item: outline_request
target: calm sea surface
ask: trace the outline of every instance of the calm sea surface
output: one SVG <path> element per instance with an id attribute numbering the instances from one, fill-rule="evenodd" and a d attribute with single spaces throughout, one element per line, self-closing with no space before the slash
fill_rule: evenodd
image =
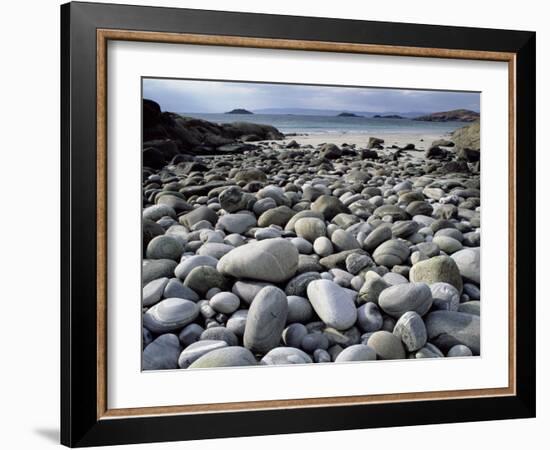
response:
<path id="1" fill-rule="evenodd" d="M 297 133 L 318 134 L 331 133 L 370 134 L 374 133 L 417 134 L 423 133 L 444 135 L 466 125 L 464 122 L 432 122 L 416 121 L 408 119 L 383 119 L 359 117 L 327 117 L 323 116 L 270 114 L 214 114 L 178 113 L 184 116 L 194 117 L 217 123 L 247 122 L 272 125 L 284 133 Z"/>

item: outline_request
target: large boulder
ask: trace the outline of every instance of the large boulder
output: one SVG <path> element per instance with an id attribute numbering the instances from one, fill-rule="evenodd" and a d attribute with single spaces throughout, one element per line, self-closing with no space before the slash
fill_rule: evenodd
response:
<path id="1" fill-rule="evenodd" d="M 256 181 L 264 183 L 267 179 L 266 174 L 262 170 L 255 168 L 244 168 L 246 169 L 241 169 L 234 173 L 233 177 L 235 181 L 248 183 L 251 182 Z"/>
<path id="2" fill-rule="evenodd" d="M 142 370 L 155 370 L 176 369 L 178 366 L 178 359 L 181 349 L 180 343 L 178 337 L 173 334 L 167 333 L 159 336 L 145 347 L 142 358 Z"/>
<path id="3" fill-rule="evenodd" d="M 271 225 L 275 225 L 283 227 L 287 224 L 291 217 L 295 215 L 297 212 L 284 205 L 274 208 L 270 209 L 261 214 L 261 215 L 258 219 L 258 226 L 263 227 L 267 227 Z"/>
<path id="4" fill-rule="evenodd" d="M 222 216 L 218 219 L 217 226 L 229 234 L 233 233 L 244 234 L 247 230 L 256 225 L 256 219 L 253 215 L 242 213 L 237 213 L 235 214 L 227 214 Z"/>
<path id="5" fill-rule="evenodd" d="M 377 264 L 390 267 L 401 264 L 406 260 L 410 252 L 409 248 L 402 240 L 393 239 L 384 242 L 376 248 L 373 254 L 373 258 Z"/>
<path id="6" fill-rule="evenodd" d="M 457 158 L 460 160 L 464 160 L 468 162 L 478 162 L 480 159 L 480 152 L 479 150 L 475 150 L 468 148 L 460 148 L 457 153 Z"/>
<path id="7" fill-rule="evenodd" d="M 480 124 L 478 121 L 467 126 L 458 129 L 453 132 L 451 136 L 451 140 L 455 143 L 457 147 L 464 148 L 480 151 Z"/>
<path id="8" fill-rule="evenodd" d="M 429 286 L 424 283 L 404 283 L 392 286 L 382 291 L 379 296 L 378 303 L 382 310 L 394 318 L 398 318 L 409 311 L 414 311 L 421 316 L 428 312 L 432 304 L 432 295 Z"/>
<path id="9" fill-rule="evenodd" d="M 232 367 L 247 366 L 256 365 L 257 363 L 253 354 L 247 349 L 243 347 L 233 346 L 221 348 L 208 352 L 193 362 L 189 367 L 190 369 L 201 368 Z"/>
<path id="10" fill-rule="evenodd" d="M 322 237 L 326 235 L 326 226 L 324 221 L 320 219 L 313 217 L 305 217 L 296 221 L 294 225 L 295 231 L 298 236 L 303 238 L 313 243 L 317 238 Z"/>
<path id="11" fill-rule="evenodd" d="M 184 280 L 184 286 L 189 288 L 201 295 L 205 295 L 209 289 L 214 288 L 223 289 L 226 285 L 226 279 L 216 268 L 206 265 L 199 266 L 192 269 Z"/>
<path id="12" fill-rule="evenodd" d="M 427 331 L 424 322 L 418 313 L 414 311 L 408 311 L 399 318 L 393 330 L 393 334 L 401 339 L 407 350 L 411 352 L 421 349 L 427 343 Z"/>
<path id="13" fill-rule="evenodd" d="M 358 303 L 373 303 L 378 304 L 380 294 L 386 289 L 391 286 L 377 273 L 373 271 L 368 271 L 364 276 L 365 281 L 358 294 Z"/>
<path id="14" fill-rule="evenodd" d="M 348 347 L 338 354 L 335 360 L 336 364 L 337 363 L 356 361 L 365 361 L 376 360 L 376 351 L 372 348 L 366 345 L 361 344 L 357 344 Z"/>
<path id="15" fill-rule="evenodd" d="M 432 147 L 435 146 L 451 147 L 455 146 L 454 142 L 451 141 L 446 139 L 438 139 L 434 141 L 433 141 L 431 145 Z"/>
<path id="16" fill-rule="evenodd" d="M 470 171 L 469 167 L 466 161 L 460 160 L 455 161 L 450 161 L 441 166 L 440 171 L 445 174 L 454 173 L 469 173 Z"/>
<path id="17" fill-rule="evenodd" d="M 390 226 L 383 225 L 385 226 L 379 226 L 369 233 L 363 243 L 363 247 L 365 250 L 372 251 L 378 247 L 382 243 L 392 238 L 392 231 Z"/>
<path id="18" fill-rule="evenodd" d="M 322 145 L 320 149 L 320 155 L 318 155 L 322 158 L 331 159 L 335 159 L 339 158 L 342 154 L 342 150 L 337 146 L 334 144 L 328 143 L 323 145 Z"/>
<path id="19" fill-rule="evenodd" d="M 179 218 L 180 223 L 181 223 L 190 229 L 194 225 L 200 221 L 205 220 L 212 224 L 216 224 L 218 217 L 216 213 L 210 208 L 206 206 L 201 206 L 184 215 Z"/>
<path id="20" fill-rule="evenodd" d="M 305 218 L 316 218 L 324 221 L 324 216 L 321 212 L 317 212 L 310 210 L 304 210 L 300 211 L 291 218 L 286 225 L 285 228 L 286 231 L 295 231 L 295 226 L 298 220 Z"/>
<path id="21" fill-rule="evenodd" d="M 260 124 L 245 122 L 231 122 L 233 123 L 222 124 L 221 126 L 224 136 L 236 138 L 240 138 L 247 135 L 254 135 L 262 140 L 281 140 L 286 137 L 274 127 L 270 125 Z"/>
<path id="22" fill-rule="evenodd" d="M 164 235 L 165 231 L 162 226 L 152 220 L 148 219 L 142 219 L 142 230 L 143 248 L 144 252 L 145 252 L 150 241 L 157 236 Z"/>
<path id="23" fill-rule="evenodd" d="M 425 151 L 425 157 L 428 159 L 441 159 L 445 158 L 448 154 L 448 151 L 437 146 L 432 146 Z"/>
<path id="24" fill-rule="evenodd" d="M 434 311 L 427 315 L 425 322 L 428 334 L 428 340 L 434 343 L 443 350 L 447 350 L 458 344 L 466 345 L 475 355 L 480 355 L 480 316 L 460 312 L 446 311 Z"/>
<path id="25" fill-rule="evenodd" d="M 161 110 L 160 105 L 156 102 L 152 100 L 147 99 L 143 99 L 142 106 L 142 112 L 143 128 L 151 128 L 156 126 L 160 123 L 161 117 Z"/>
<path id="26" fill-rule="evenodd" d="M 367 148 L 370 149 L 381 149 L 383 148 L 382 144 L 384 143 L 384 140 L 379 138 L 373 137 L 369 137 L 368 143 L 367 144 Z"/>
<path id="27" fill-rule="evenodd" d="M 250 209 L 256 200 L 252 194 L 243 192 L 241 188 L 237 186 L 231 186 L 221 192 L 218 197 L 220 204 L 223 209 L 229 213 L 233 213 L 242 210 Z"/>
<path id="28" fill-rule="evenodd" d="M 397 359 L 404 359 L 406 355 L 405 349 L 400 338 L 385 330 L 381 330 L 373 333 L 368 339 L 367 344 L 370 347 L 375 351 L 378 359 L 386 360 Z"/>
<path id="29" fill-rule="evenodd" d="M 350 213 L 349 209 L 336 197 L 328 195 L 322 195 L 314 201 L 311 205 L 311 210 L 322 214 L 326 220 L 331 220 L 337 215 L 341 213 Z"/>
<path id="30" fill-rule="evenodd" d="M 154 259 L 156 260 L 145 259 L 142 263 L 142 286 L 144 286 L 150 282 L 156 279 L 166 277 L 171 277 L 174 275 L 174 271 L 177 265 L 175 261 L 168 259 Z"/>
<path id="31" fill-rule="evenodd" d="M 313 362 L 311 358 L 308 354 L 297 348 L 289 347 L 278 347 L 271 350 L 261 359 L 260 364 L 265 365 L 275 365 L 298 364 L 305 364 Z"/>
<path id="32" fill-rule="evenodd" d="M 468 281 L 473 281 L 479 285 L 480 281 L 480 250 L 479 246 L 474 248 L 466 248 L 455 253 L 451 256 L 458 267 L 458 269 L 463 278 Z"/>
<path id="33" fill-rule="evenodd" d="M 181 368 L 188 368 L 191 364 L 202 356 L 208 353 L 217 349 L 227 347 L 227 343 L 225 341 L 215 340 L 202 340 L 191 344 L 184 350 L 180 353 L 178 360 L 178 366 Z"/>
<path id="34" fill-rule="evenodd" d="M 408 220 L 409 216 L 407 212 L 399 207 L 395 205 L 382 205 L 375 209 L 373 215 L 378 218 L 382 218 L 386 216 L 390 216 L 393 221 L 404 220 Z"/>
<path id="35" fill-rule="evenodd" d="M 168 298 L 149 308 L 143 316 L 143 325 L 152 332 L 160 334 L 170 332 L 182 328 L 196 319 L 199 313 L 199 307 L 193 302 L 188 300 L 177 298 Z"/>
<path id="36" fill-rule="evenodd" d="M 379 158 L 379 156 L 376 150 L 368 149 L 363 149 L 359 151 L 359 153 L 362 159 L 372 159 L 374 160 Z"/>
<path id="37" fill-rule="evenodd" d="M 423 282 L 429 284 L 440 282 L 448 283 L 452 285 L 461 293 L 463 288 L 463 281 L 458 267 L 455 261 L 449 256 L 442 255 L 430 258 L 426 260 L 420 261 L 413 265 L 410 270 L 409 277 L 411 282 Z"/>
<path id="38" fill-rule="evenodd" d="M 194 255 L 189 257 L 182 260 L 175 268 L 174 272 L 175 276 L 181 279 L 181 280 L 185 280 L 186 278 L 193 269 L 200 266 L 207 266 L 216 267 L 218 260 L 212 256 L 206 255 Z"/>
<path id="39" fill-rule="evenodd" d="M 236 248 L 225 255 L 221 258 L 217 266 L 218 271 L 223 274 L 237 278 L 247 278 L 251 279 L 278 283 L 289 279 L 295 274 L 298 267 L 298 251 L 292 243 L 285 239 L 279 238 L 275 238 L 249 243 Z"/>
<path id="40" fill-rule="evenodd" d="M 148 167 L 154 169 L 160 169 L 166 165 L 166 159 L 164 154 L 158 149 L 154 147 L 147 147 L 143 149 L 143 159 L 142 159 L 144 167 Z"/>
<path id="41" fill-rule="evenodd" d="M 286 324 L 288 312 L 288 305 L 286 296 L 284 292 L 274 286 L 267 286 L 258 293 L 252 302 L 247 316 L 243 342 L 245 347 L 256 353 L 264 354 L 278 345 L 280 341 L 283 330 Z"/>
<path id="42" fill-rule="evenodd" d="M 310 282 L 307 288 L 307 293 L 309 300 L 317 314 L 325 324 L 338 330 L 347 330 L 354 324 L 357 318 L 357 311 L 351 293 L 332 281 L 326 280 L 315 280 Z"/>

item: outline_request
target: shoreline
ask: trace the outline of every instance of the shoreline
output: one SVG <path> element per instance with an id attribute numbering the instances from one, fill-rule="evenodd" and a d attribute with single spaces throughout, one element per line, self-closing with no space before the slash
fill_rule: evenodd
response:
<path id="1" fill-rule="evenodd" d="M 408 144 L 413 144 L 417 150 L 427 150 L 433 142 L 439 139 L 448 139 L 450 135 L 446 134 L 408 133 L 381 133 L 373 134 L 361 133 L 339 133 L 315 134 L 291 136 L 285 136 L 285 139 L 277 142 L 282 144 L 291 142 L 293 140 L 297 142 L 300 146 L 311 145 L 315 147 L 327 143 L 331 143 L 340 146 L 344 144 L 354 145 L 360 148 L 366 148 L 369 138 L 374 137 L 379 138 L 384 140 L 384 151 L 393 145 L 403 147 Z"/>

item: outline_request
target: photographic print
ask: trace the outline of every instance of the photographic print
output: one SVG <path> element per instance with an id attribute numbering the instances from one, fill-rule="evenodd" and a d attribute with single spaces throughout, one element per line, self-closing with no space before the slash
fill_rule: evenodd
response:
<path id="1" fill-rule="evenodd" d="M 331 86 L 185 79 L 142 78 L 142 100 L 142 370 L 152 370 L 358 362 L 384 360 L 480 356 L 480 93 L 384 87 Z"/>

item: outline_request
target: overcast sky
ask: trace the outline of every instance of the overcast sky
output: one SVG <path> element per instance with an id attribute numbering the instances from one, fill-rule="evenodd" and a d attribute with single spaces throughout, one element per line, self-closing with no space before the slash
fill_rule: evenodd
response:
<path id="1" fill-rule="evenodd" d="M 252 111 L 267 108 L 294 108 L 325 109 L 347 111 L 397 112 L 435 112 L 463 108 L 479 111 L 479 93 L 473 93 L 442 91 L 426 91 L 401 89 L 355 88 L 233 82 L 224 82 L 165 79 L 143 79 L 143 92 L 144 98 L 152 99 L 160 104 L 162 110 L 174 112 L 221 113 L 237 108 L 244 108 Z"/>

